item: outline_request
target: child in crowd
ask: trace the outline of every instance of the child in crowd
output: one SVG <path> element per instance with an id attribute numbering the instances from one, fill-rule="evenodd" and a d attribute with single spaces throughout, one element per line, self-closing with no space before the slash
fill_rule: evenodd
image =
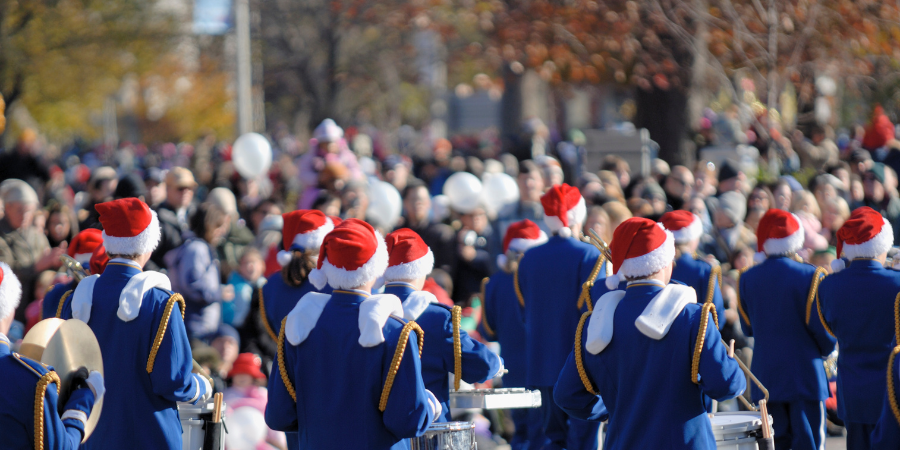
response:
<path id="1" fill-rule="evenodd" d="M 240 258 L 238 270 L 231 273 L 228 280 L 228 284 L 234 287 L 234 297 L 232 301 L 225 301 L 222 305 L 222 322 L 238 328 L 242 326 L 250 309 L 250 303 L 253 291 L 266 281 L 263 276 L 266 265 L 261 253 L 255 247 L 247 247 Z"/>
<path id="2" fill-rule="evenodd" d="M 266 377 L 261 370 L 261 358 L 254 353 L 242 353 L 237 358 L 228 374 L 230 381 L 230 387 L 224 391 L 224 400 L 229 410 L 233 410 L 247 406 L 257 409 L 261 413 L 265 413 L 268 398 L 267 389 L 261 385 L 266 383 Z M 287 449 L 285 433 L 268 429 L 264 442 L 259 442 L 255 450 Z"/>

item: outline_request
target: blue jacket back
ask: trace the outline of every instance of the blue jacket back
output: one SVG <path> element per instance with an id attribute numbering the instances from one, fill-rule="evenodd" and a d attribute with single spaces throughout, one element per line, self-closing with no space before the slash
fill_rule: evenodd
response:
<path id="1" fill-rule="evenodd" d="M 479 330 L 484 337 L 492 341 L 497 341 L 500 345 L 501 354 L 504 359 L 504 366 L 509 372 L 503 376 L 503 387 L 526 387 L 526 375 L 527 371 L 526 356 L 526 336 L 524 318 L 524 311 L 518 301 L 513 282 L 513 275 L 499 270 L 490 279 L 485 288 L 485 297 L 483 301 L 483 311 L 482 320 L 479 326 Z"/>

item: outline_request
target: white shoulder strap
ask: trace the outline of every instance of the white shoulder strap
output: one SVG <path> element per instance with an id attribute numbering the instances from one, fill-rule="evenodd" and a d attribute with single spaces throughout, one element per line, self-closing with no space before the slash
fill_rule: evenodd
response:
<path id="1" fill-rule="evenodd" d="M 72 313 L 73 317 L 87 323 L 90 319 L 94 284 L 100 275 L 94 274 L 81 280 L 72 295 Z"/>
<path id="2" fill-rule="evenodd" d="M 151 271 L 137 273 L 130 279 L 120 294 L 119 303 L 119 307 L 117 311 L 117 315 L 120 320 L 127 322 L 134 320 L 139 314 L 144 295 L 153 288 L 159 288 L 171 291 L 171 282 L 167 276 L 159 272 Z"/>
<path id="3" fill-rule="evenodd" d="M 596 302 L 588 325 L 587 338 L 585 347 L 589 353 L 596 355 L 603 351 L 610 342 L 613 335 L 613 327 L 615 311 L 618 305 L 625 295 L 626 291 L 616 290 L 607 293 L 600 297 Z"/>
<path id="4" fill-rule="evenodd" d="M 689 286 L 669 284 L 651 300 L 640 316 L 635 321 L 635 325 L 641 333 L 655 340 L 660 340 L 666 335 L 674 321 L 688 303 L 697 303 L 696 291 Z"/>
<path id="5" fill-rule="evenodd" d="M 427 291 L 413 291 L 402 304 L 404 313 L 403 315 L 404 319 L 412 321 L 417 319 L 426 309 L 431 304 L 437 304 L 438 302 L 437 298 L 431 293 Z"/>
<path id="6" fill-rule="evenodd" d="M 331 294 L 326 294 L 314 292 L 309 292 L 302 297 L 288 315 L 285 325 L 285 337 L 287 341 L 293 345 L 298 345 L 307 339 L 309 334 L 314 328 L 324 308 L 331 297 Z"/>
<path id="7" fill-rule="evenodd" d="M 360 333 L 359 344 L 364 347 L 373 347 L 385 342 L 382 329 L 391 315 L 402 317 L 404 313 L 401 301 L 397 296 L 390 294 L 380 294 L 371 296 L 361 303 L 359 313 L 358 322 Z"/>

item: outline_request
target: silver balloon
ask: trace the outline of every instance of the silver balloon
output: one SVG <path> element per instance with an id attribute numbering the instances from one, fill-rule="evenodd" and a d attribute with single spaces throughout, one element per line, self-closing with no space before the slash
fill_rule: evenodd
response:
<path id="1" fill-rule="evenodd" d="M 232 160 L 236 170 L 243 178 L 255 178 L 265 174 L 271 166 L 272 162 L 272 150 L 269 141 L 263 136 L 257 133 L 250 132 L 241 136 L 235 141 L 232 151 Z"/>
<path id="2" fill-rule="evenodd" d="M 481 181 L 474 175 L 467 172 L 457 172 L 450 176 L 445 182 L 443 189 L 443 194 L 447 196 L 451 207 L 458 212 L 465 214 L 471 212 L 482 204 L 482 191 L 483 187 Z"/>
<path id="3" fill-rule="evenodd" d="M 369 186 L 369 204 L 366 213 L 367 218 L 373 222 L 376 226 L 390 231 L 398 222 L 401 216 L 402 202 L 401 196 L 395 187 L 388 182 L 380 181 L 373 181 Z"/>
<path id="4" fill-rule="evenodd" d="M 487 208 L 494 213 L 499 213 L 510 207 L 514 206 L 518 202 L 520 195 L 517 182 L 509 175 L 505 173 L 487 173 L 484 177 L 484 182 L 482 192 L 482 199 Z"/>

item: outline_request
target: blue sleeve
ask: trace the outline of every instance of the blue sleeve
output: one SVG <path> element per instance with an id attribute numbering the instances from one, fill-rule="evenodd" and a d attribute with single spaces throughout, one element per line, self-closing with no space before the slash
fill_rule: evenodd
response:
<path id="1" fill-rule="evenodd" d="M 42 307 L 42 319 L 52 318 L 55 317 L 61 297 L 67 290 L 71 288 L 70 282 L 65 284 L 58 284 L 44 296 Z"/>
<path id="2" fill-rule="evenodd" d="M 177 305 L 171 311 L 166 330 L 156 355 L 150 378 L 154 393 L 170 401 L 195 403 L 205 393 L 205 385 L 198 379 L 196 375 L 191 373 L 193 366 L 192 354 L 184 323 Z M 152 336 L 156 337 L 161 321 L 165 303 L 160 303 L 154 318 L 156 322 Z M 154 290 L 146 295 L 157 295 Z"/>
<path id="3" fill-rule="evenodd" d="M 410 332 L 406 347 L 389 396 L 383 416 L 383 421 L 386 428 L 398 438 L 409 438 L 422 435 L 434 419 L 434 414 L 429 403 L 424 383 L 421 376 L 421 367 L 416 332 Z M 398 339 L 401 329 L 397 328 L 387 341 L 387 346 L 384 353 L 382 380 L 382 387 L 387 379 L 391 364 L 398 343 Z"/>
<path id="4" fill-rule="evenodd" d="M 185 284 L 181 288 L 186 300 L 201 300 L 207 304 L 221 301 L 221 289 L 218 269 L 212 260 L 208 246 L 202 241 L 195 240 L 186 244 L 178 269 L 180 274 L 179 278 Z"/>
<path id="5" fill-rule="evenodd" d="M 817 310 L 811 310 L 807 329 L 816 342 L 819 353 L 823 357 L 828 355 L 835 349 L 836 340 L 834 336 L 832 336 L 830 332 L 826 330 L 824 325 L 821 320 Z M 817 291 L 815 301 L 820 302 L 819 296 Z M 818 304 L 813 307 L 817 308 L 821 306 Z"/>
<path id="6" fill-rule="evenodd" d="M 737 361 L 727 356 L 727 350 L 722 341 L 721 335 L 715 326 L 707 326 L 701 353 L 698 371 L 700 378 L 700 389 L 707 396 L 718 401 L 728 400 L 742 394 L 746 389 L 746 378 Z M 691 346 L 692 350 L 696 344 L 696 337 L 699 332 L 699 319 L 701 314 L 697 314 L 691 328 L 692 332 Z M 708 324 L 713 324 L 712 315 L 708 313 Z"/>
<path id="7" fill-rule="evenodd" d="M 583 420 L 598 421 L 608 420 L 609 413 L 600 395 L 594 395 L 587 391 L 578 373 L 574 352 L 570 352 L 565 364 L 560 373 L 553 391 L 553 401 L 570 416 Z"/>
<path id="8" fill-rule="evenodd" d="M 289 432 L 297 431 L 299 426 L 296 403 L 289 393 L 283 381 L 282 373 L 276 356 L 268 382 L 268 399 L 265 412 L 265 419 L 268 426 L 273 430 Z M 289 379 L 294 380 L 290 368 L 294 367 L 294 346 L 285 341 L 284 348 L 285 367 L 288 372 Z M 292 381 L 295 387 L 297 384 Z"/>
<path id="9" fill-rule="evenodd" d="M 44 400 L 44 414 L 45 450 L 73 450 L 78 449 L 83 438 L 85 423 L 75 418 L 69 418 L 62 420 L 58 412 L 57 407 L 59 401 L 55 384 L 50 384 L 47 389 Z M 71 397 L 65 406 L 65 411 L 73 410 L 85 414 L 84 418 L 88 417 L 94 402 L 94 395 L 90 389 L 83 388 L 73 392 Z"/>

